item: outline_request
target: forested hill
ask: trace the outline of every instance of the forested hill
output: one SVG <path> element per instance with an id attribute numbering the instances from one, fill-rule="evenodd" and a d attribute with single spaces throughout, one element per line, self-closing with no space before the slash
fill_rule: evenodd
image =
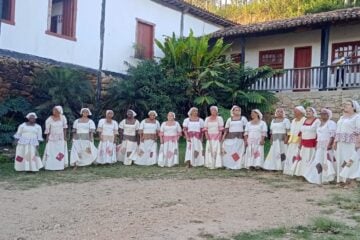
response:
<path id="1" fill-rule="evenodd" d="M 360 6 L 360 0 L 185 0 L 185 1 L 214 13 L 241 24 L 245 24 L 288 18 L 300 16 L 305 14 L 314 13 L 333 10 L 343 8 L 358 6 Z"/>

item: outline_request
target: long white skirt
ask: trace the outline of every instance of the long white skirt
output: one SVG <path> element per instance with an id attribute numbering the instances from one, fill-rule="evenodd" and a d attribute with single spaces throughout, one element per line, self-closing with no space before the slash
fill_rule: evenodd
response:
<path id="1" fill-rule="evenodd" d="M 233 138 L 235 139 L 225 139 L 223 143 L 223 164 L 225 168 L 232 169 L 240 169 L 245 166 L 244 165 L 244 156 L 245 148 L 243 139 L 237 138 Z"/>
<path id="2" fill-rule="evenodd" d="M 98 155 L 96 161 L 96 163 L 101 164 L 111 164 L 116 162 L 116 145 L 111 141 L 100 141 L 98 148 Z"/>
<path id="3" fill-rule="evenodd" d="M 71 151 L 70 160 L 70 165 L 73 166 L 86 166 L 90 165 L 96 160 L 98 151 L 94 145 L 94 143 L 88 140 L 74 140 L 73 143 Z"/>
<path id="4" fill-rule="evenodd" d="M 310 166 L 306 171 L 304 175 L 305 178 L 308 182 L 316 184 L 320 184 L 333 181 L 335 179 L 336 173 L 333 162 L 334 162 L 334 155 L 332 150 L 328 150 L 324 148 L 318 148 L 315 153 L 315 158 L 311 161 Z"/>
<path id="5" fill-rule="evenodd" d="M 124 163 L 124 165 L 131 165 L 133 161 L 132 157 L 137 150 L 138 149 L 138 145 L 136 141 L 134 142 L 135 141 L 124 140 L 121 144 L 117 146 L 117 160 Z"/>
<path id="6" fill-rule="evenodd" d="M 208 140 L 206 141 L 205 154 L 205 167 L 209 168 L 210 169 L 220 168 L 224 165 L 222 163 L 221 148 L 221 144 L 219 140 Z"/>
<path id="7" fill-rule="evenodd" d="M 160 145 L 158 161 L 158 165 L 161 167 L 171 167 L 175 165 L 179 164 L 179 156 L 178 145 L 178 141 L 167 141 Z"/>
<path id="8" fill-rule="evenodd" d="M 293 167 L 294 160 L 299 154 L 299 144 L 297 143 L 290 143 L 287 148 L 286 157 L 283 168 L 283 174 L 294 176 L 294 172 L 292 169 L 292 165 Z"/>
<path id="9" fill-rule="evenodd" d="M 203 166 L 204 164 L 203 146 L 201 140 L 194 137 L 192 137 L 190 142 L 188 141 L 187 141 L 185 157 L 185 163 L 189 161 L 190 161 L 191 166 L 197 167 L 198 166 Z"/>
<path id="10" fill-rule="evenodd" d="M 354 144 L 348 143 L 338 142 L 337 145 L 336 157 L 338 170 L 339 174 L 337 179 L 338 183 L 340 181 L 346 181 L 346 179 L 355 179 L 360 177 L 360 163 L 359 165 L 360 149 L 356 152 Z M 352 163 L 350 165 L 349 160 L 352 160 Z"/>
<path id="11" fill-rule="evenodd" d="M 272 144 L 269 152 L 265 160 L 263 168 L 267 170 L 279 170 L 279 171 L 283 170 L 284 161 L 286 160 L 287 145 L 281 140 L 277 140 L 272 142 Z"/>
<path id="12" fill-rule="evenodd" d="M 39 156 L 36 146 L 34 146 L 29 144 L 23 145 L 25 144 L 18 144 L 16 148 L 15 164 L 14 165 L 16 171 L 33 171 L 35 172 L 40 170 L 43 166 L 41 159 Z"/>
<path id="13" fill-rule="evenodd" d="M 245 158 L 244 156 L 245 163 L 244 165 L 247 169 L 251 167 L 261 167 L 262 169 L 264 162 L 264 146 L 259 144 L 249 144 L 247 148 L 246 149 Z"/>
<path id="14" fill-rule="evenodd" d="M 148 140 L 144 140 L 144 142 L 141 142 L 138 148 L 130 158 L 132 160 L 133 160 L 136 165 L 140 165 L 147 166 L 153 165 L 157 163 L 157 142 L 153 140 L 149 139 Z"/>
<path id="15" fill-rule="evenodd" d="M 304 176 L 304 175 L 308 168 L 310 168 L 312 162 L 315 156 L 315 148 L 302 147 L 300 151 L 300 160 L 294 161 L 291 171 L 293 171 L 294 175 L 297 176 Z"/>
<path id="16" fill-rule="evenodd" d="M 59 140 L 57 141 L 48 141 L 45 148 L 43 159 L 43 163 L 45 167 L 46 170 L 64 170 L 64 168 L 68 166 L 68 151 L 67 142 L 63 140 Z"/>

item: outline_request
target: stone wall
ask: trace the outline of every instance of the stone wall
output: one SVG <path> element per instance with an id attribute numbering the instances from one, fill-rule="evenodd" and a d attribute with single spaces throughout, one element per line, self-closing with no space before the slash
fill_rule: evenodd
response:
<path id="1" fill-rule="evenodd" d="M 58 65 L 41 61 L 31 60 L 20 60 L 12 57 L 4 56 L 0 56 L 0 102 L 4 99 L 9 96 L 22 96 L 31 99 L 33 95 L 32 96 L 33 86 L 33 82 L 37 74 L 43 71 L 47 68 L 53 66 L 62 66 Z M 110 83 L 115 78 L 110 75 L 103 73 L 102 76 L 102 95 L 105 95 Z M 83 69 L 74 69 L 85 72 L 87 77 L 94 87 L 95 90 L 97 80 L 97 76 L 95 70 L 87 71 Z"/>
<path id="2" fill-rule="evenodd" d="M 353 90 L 345 90 L 327 91 L 305 92 L 285 92 L 277 93 L 276 95 L 280 101 L 276 105 L 276 107 L 282 107 L 286 109 L 287 115 L 292 119 L 293 115 L 292 109 L 297 105 L 301 105 L 305 102 L 307 102 L 319 112 L 321 108 L 326 107 L 333 111 L 333 120 L 338 120 L 341 115 L 342 110 L 342 106 L 341 106 L 344 101 L 353 99 L 354 100 L 360 101 L 360 89 L 355 89 Z"/>

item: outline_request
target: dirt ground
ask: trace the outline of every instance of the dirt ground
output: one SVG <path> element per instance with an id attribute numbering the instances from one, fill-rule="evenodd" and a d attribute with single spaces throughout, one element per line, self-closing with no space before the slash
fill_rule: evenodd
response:
<path id="1" fill-rule="evenodd" d="M 314 202 L 325 198 L 329 193 L 337 191 L 326 187 L 319 187 L 303 183 L 299 180 L 300 189 L 288 188 L 275 188 L 270 185 L 262 183 L 255 179 L 235 178 L 228 179 L 207 179 L 187 180 L 173 179 L 143 180 L 113 179 L 77 184 L 63 184 L 52 186 L 45 186 L 28 190 L 0 190 L 0 220 L 1 226 L 0 239 L 53 239 L 168 239 L 203 239 L 209 234 L 216 236 L 229 237 L 244 230 L 261 229 L 279 226 L 288 226 L 305 224 L 313 217 L 319 215 L 319 208 Z"/>

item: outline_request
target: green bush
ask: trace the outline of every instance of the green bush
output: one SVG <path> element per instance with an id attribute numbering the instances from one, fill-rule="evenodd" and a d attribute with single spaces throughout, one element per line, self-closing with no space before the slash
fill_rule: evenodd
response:
<path id="1" fill-rule="evenodd" d="M 25 117 L 28 112 L 32 111 L 32 106 L 28 100 L 22 97 L 10 97 L 1 102 L 0 103 L 0 145 L 9 145 L 14 141 L 13 136 L 17 130 L 17 126 L 25 121 Z"/>
<path id="2" fill-rule="evenodd" d="M 94 90 L 89 80 L 83 72 L 77 71 L 72 69 L 56 67 L 52 67 L 41 73 L 37 76 L 34 82 L 34 104 L 41 118 L 44 119 L 51 114 L 51 109 L 56 105 L 63 105 L 64 113 L 70 122 L 72 122 L 79 116 L 79 112 L 82 107 L 94 105 Z"/>

